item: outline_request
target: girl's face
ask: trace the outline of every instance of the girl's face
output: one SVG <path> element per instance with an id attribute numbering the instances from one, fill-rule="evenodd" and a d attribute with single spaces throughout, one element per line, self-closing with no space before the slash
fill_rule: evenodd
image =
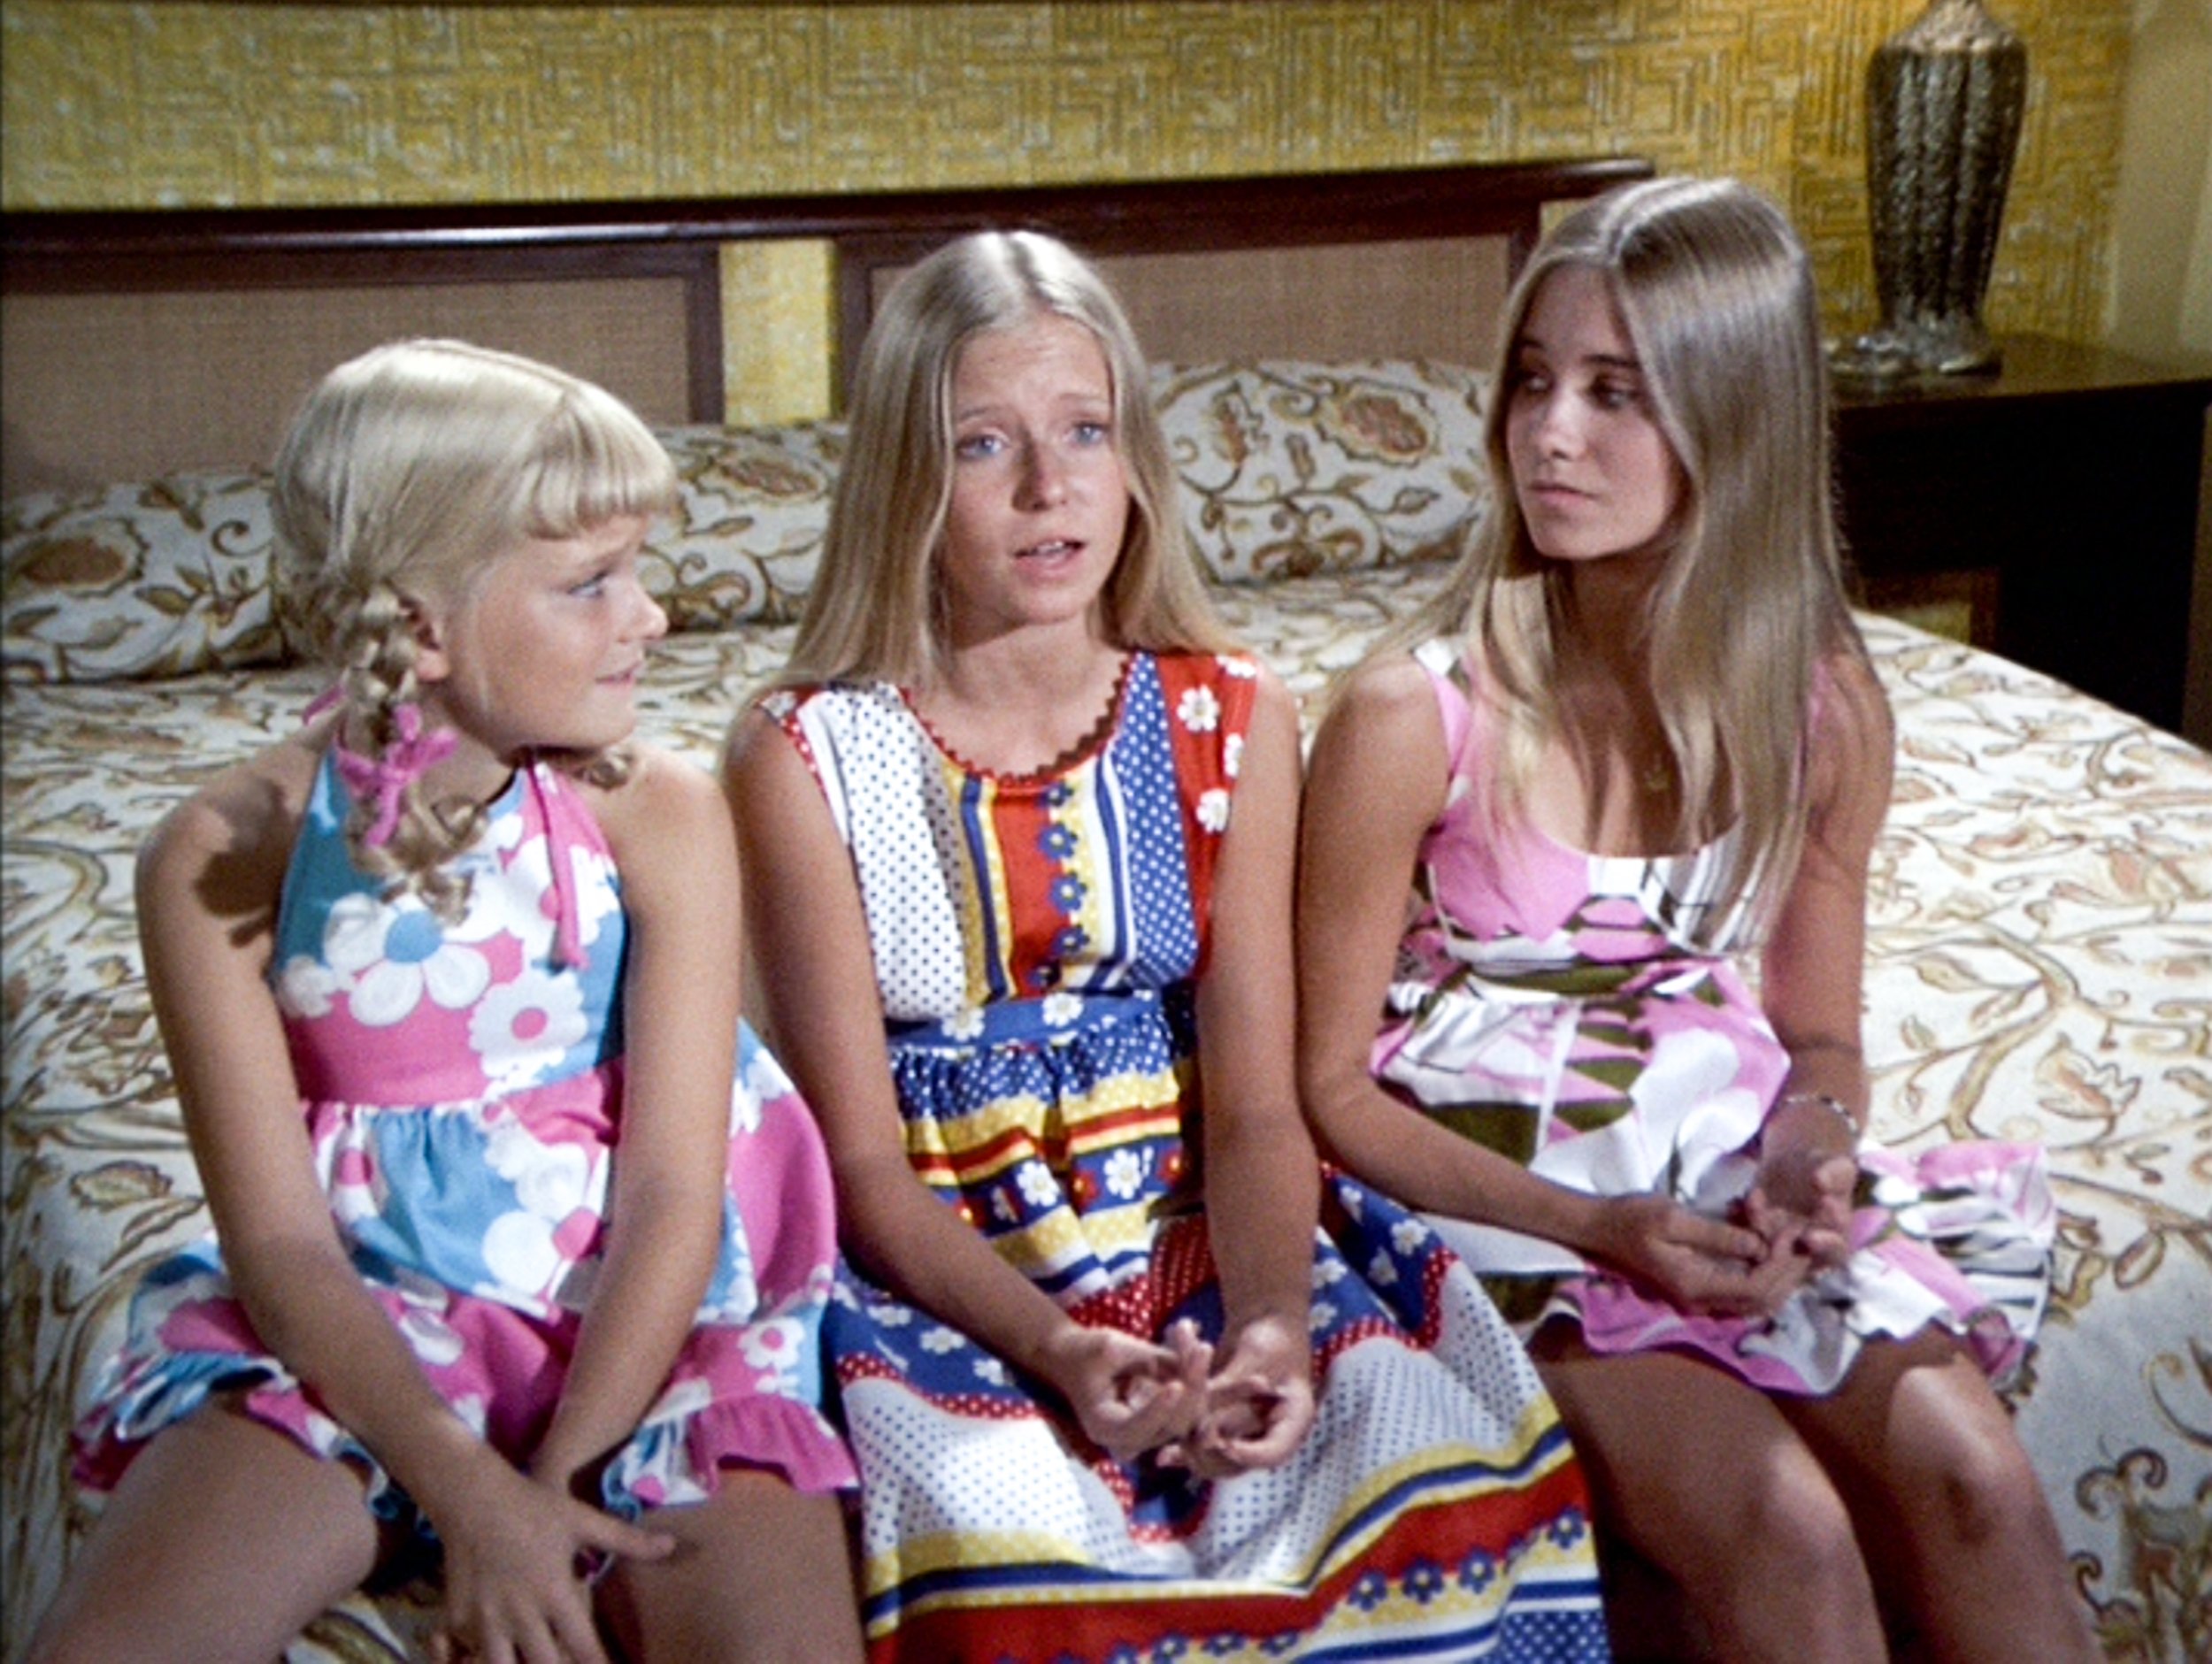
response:
<path id="1" fill-rule="evenodd" d="M 432 610 L 437 651 L 419 663 L 419 671 L 432 686 L 452 722 L 502 759 L 528 748 L 597 749 L 625 740 L 636 725 L 635 690 L 649 643 L 667 631 L 667 617 L 639 581 L 639 556 L 649 521 L 646 516 L 619 516 L 570 538 L 529 540 L 496 559 L 463 598 Z"/>
<path id="2" fill-rule="evenodd" d="M 952 485 L 948 518 L 938 562 L 955 646 L 987 640 L 1020 627 L 1087 618 L 1119 559 L 1131 501 L 1118 444 L 1110 372 L 1102 347 L 1087 329 L 1069 318 L 1041 313 L 1018 325 L 977 335 L 962 348 L 954 367 Z"/>
<path id="3" fill-rule="evenodd" d="M 1683 493 L 1682 472 L 1651 408 L 1642 373 L 1601 276 L 1592 268 L 1565 265 L 1540 280 L 1511 352 L 1505 427 L 1506 447 L 1517 502 L 1535 548 L 1548 557 L 1573 562 L 1663 551 L 1671 541 Z"/>

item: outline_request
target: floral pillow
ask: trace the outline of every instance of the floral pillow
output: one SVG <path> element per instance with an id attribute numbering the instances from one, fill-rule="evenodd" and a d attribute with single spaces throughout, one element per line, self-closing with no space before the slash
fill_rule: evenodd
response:
<path id="1" fill-rule="evenodd" d="M 1449 560 L 1486 510 L 1489 492 L 1481 441 L 1489 378 L 1481 372 L 1435 361 L 1379 360 L 1331 364 L 1263 360 L 1155 366 L 1154 386 L 1170 450 L 1184 485 L 1186 521 L 1196 553 L 1216 577 L 1229 583 Z"/>
<path id="2" fill-rule="evenodd" d="M 11 682 L 83 682 L 169 677 L 283 663 L 295 656 L 272 611 L 269 480 L 264 472 L 178 475 L 89 492 L 49 492 L 11 498 L 0 510 L 0 665 Z M 657 527 L 645 551 L 644 581 L 669 610 L 672 630 L 718 630 L 744 620 L 794 620 L 815 570 L 845 431 L 840 424 L 818 423 L 753 431 L 703 426 L 663 431 L 682 486 L 675 515 Z"/>
<path id="3" fill-rule="evenodd" d="M 657 529 L 645 551 L 644 581 L 669 611 L 672 631 L 719 630 L 741 622 L 787 623 L 797 620 L 818 561 L 834 479 L 844 452 L 844 424 L 820 422 L 753 429 L 706 426 L 659 431 L 680 475 L 681 500 L 672 521 Z"/>
<path id="4" fill-rule="evenodd" d="M 288 654 L 273 612 L 269 577 L 272 533 L 267 477 L 260 472 L 178 475 L 89 492 L 46 492 L 10 499 L 0 511 L 0 664 L 10 681 L 66 682 L 181 675 L 217 667 L 245 667 L 281 662 Z"/>
<path id="5" fill-rule="evenodd" d="M 1451 557 L 1485 508 L 1479 433 L 1487 382 L 1479 373 L 1433 362 L 1379 361 L 1333 364 L 1264 361 L 1158 367 L 1154 380 L 1195 551 L 1216 577 L 1233 582 L 1417 564 Z M 293 656 L 271 609 L 269 510 L 265 473 L 181 474 L 88 492 L 37 494 L 10 500 L 0 512 L 0 667 L 11 682 L 96 681 L 174 676 L 281 663 Z M 817 566 L 846 428 L 824 422 L 754 429 L 693 426 L 662 432 L 682 480 L 680 509 L 648 543 L 645 577 L 680 632 L 795 620 Z"/>

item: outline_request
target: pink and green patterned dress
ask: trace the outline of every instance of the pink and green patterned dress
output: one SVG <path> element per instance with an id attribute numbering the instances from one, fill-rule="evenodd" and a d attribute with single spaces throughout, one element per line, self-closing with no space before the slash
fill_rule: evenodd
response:
<path id="1" fill-rule="evenodd" d="M 1786 1054 L 1728 953 L 1688 946 L 1690 923 L 1714 904 L 1716 848 L 1666 858 L 1594 856 L 1569 847 L 1522 821 L 1498 827 L 1485 794 L 1497 746 L 1490 706 L 1472 694 L 1472 672 L 1452 644 L 1437 640 L 1417 653 L 1440 701 L 1451 762 L 1447 806 L 1419 853 L 1415 918 L 1405 938 L 1371 1065 L 1379 1077 L 1436 1120 L 1564 1185 L 1601 1196 L 1659 1191 L 1709 1216 L 1724 1217 L 1749 1189 L 1761 1126 L 1788 1069 Z M 1569 1315 L 1597 1353 L 1673 1347 L 1701 1354 L 1770 1392 L 1819 1394 L 1834 1389 L 1870 1337 L 1909 1335 L 1933 1323 L 1959 1334 L 1993 1377 L 2016 1369 L 2043 1311 L 2055 1214 L 2037 1147 L 1995 1142 L 1951 1145 L 1909 1158 L 1863 1145 L 1849 1261 L 1802 1288 L 1773 1319 L 1730 1319 L 1682 1310 L 1543 1241 L 1462 1221 L 1433 1221 L 1468 1261 L 1492 1278 L 1524 1279 L 1508 1302 L 1526 1316 Z M 1740 939 L 1747 904 L 1709 939 Z"/>
<path id="2" fill-rule="evenodd" d="M 1027 1661 L 1372 1658 L 1442 1660 L 1602 1659 L 1606 1645 L 1583 1476 L 1529 1361 L 1475 1281 L 1420 1221 L 1356 1182 L 1330 1184 L 1314 1246 L 1310 1338 L 1319 1418 L 1287 1466 L 1208 1484 L 1149 1461 L 1114 1461 L 1034 1383 L 958 1331 L 845 1269 L 827 1326 L 841 1406 L 862 1469 L 865 1624 L 872 1658 Z M 909 1160 L 924 1182 L 1079 1321 L 1156 1338 L 1184 1316 L 1217 1339 L 1222 1301 L 1192 1161 L 1199 1146 L 1193 993 L 1207 949 L 1215 858 L 1234 809 L 1239 757 L 1254 709 L 1256 667 L 1242 657 L 1137 654 L 1127 658 L 1111 724 L 1072 763 L 1041 776 L 1007 778 L 965 765 L 936 741 L 896 687 L 852 684 L 776 695 L 766 707 L 809 763 L 850 853 L 868 922 Z"/>
<path id="3" fill-rule="evenodd" d="M 464 915 L 450 922 L 355 867 L 342 831 L 349 804 L 332 755 L 324 757 L 285 880 L 273 974 L 321 1184 L 354 1265 L 452 1410 L 511 1459 L 526 1460 L 552 1416 L 601 1260 L 623 1107 L 622 1001 L 626 924 L 619 879 L 605 840 L 575 784 L 541 763 L 519 771 L 459 866 L 470 881 Z M 664 1388 L 603 1471 L 603 1504 L 620 1514 L 704 1499 L 728 1466 L 764 1468 L 814 1493 L 853 1484 L 851 1458 L 820 1410 L 819 1328 L 832 1279 L 835 1237 L 826 1162 L 810 1114 L 773 1059 L 745 1030 L 732 1095 L 722 1242 L 710 1287 Z M 238 1393 L 245 1411 L 325 1458 L 353 1461 L 369 1477 L 369 1502 L 383 1517 L 428 1529 L 377 1461 L 265 1347 L 230 1290 L 219 1244 L 211 1237 L 153 1267 L 134 1299 L 125 1349 L 108 1367 L 77 1435 L 80 1480 L 109 1490 L 145 1441 L 219 1394 Z"/>

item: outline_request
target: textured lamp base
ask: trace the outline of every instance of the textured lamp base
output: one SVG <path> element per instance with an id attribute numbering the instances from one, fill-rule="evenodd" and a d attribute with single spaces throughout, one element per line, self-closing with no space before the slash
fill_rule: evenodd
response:
<path id="1" fill-rule="evenodd" d="M 1867 78 L 1868 180 L 1873 254 L 1882 322 L 1835 354 L 1834 369 L 1855 379 L 1882 380 L 1909 374 L 1991 373 L 2000 367 L 2000 353 L 1981 319 L 2024 106 L 2028 54 L 2018 35 L 1974 0 L 1932 0 L 1918 19 L 1875 50 Z"/>

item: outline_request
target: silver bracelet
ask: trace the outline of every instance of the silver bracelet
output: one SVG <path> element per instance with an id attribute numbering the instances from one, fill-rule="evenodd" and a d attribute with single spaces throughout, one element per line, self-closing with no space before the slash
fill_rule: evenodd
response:
<path id="1" fill-rule="evenodd" d="M 1840 1100 L 1830 1093 L 1801 1091 L 1786 1093 L 1777 1100 L 1776 1108 L 1780 1108 L 1801 1103 L 1818 1105 L 1837 1116 L 1848 1131 L 1855 1148 L 1862 1136 L 1863 1131 L 1857 1120 Z"/>

